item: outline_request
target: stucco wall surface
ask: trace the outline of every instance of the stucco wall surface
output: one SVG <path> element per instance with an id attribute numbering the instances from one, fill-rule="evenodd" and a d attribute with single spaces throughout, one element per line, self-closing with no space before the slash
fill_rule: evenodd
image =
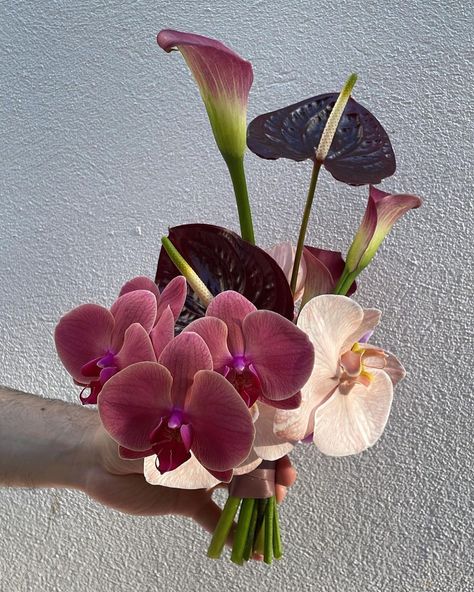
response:
<path id="1" fill-rule="evenodd" d="M 223 162 L 216 150 L 194 82 L 179 54 L 167 55 L 156 46 L 155 33 L 165 27 L 197 32 L 221 39 L 254 63 L 255 80 L 250 99 L 248 118 L 322 92 L 337 91 L 352 70 L 360 75 L 354 96 L 373 111 L 390 134 L 398 162 L 397 174 L 383 183 L 382 189 L 419 194 L 425 205 L 400 221 L 359 283 L 358 302 L 383 309 L 383 321 L 373 341 L 401 357 L 409 374 L 398 388 L 387 430 L 377 445 L 360 456 L 338 459 L 325 458 L 313 448 L 301 447 L 292 456 L 300 475 L 281 511 L 286 557 L 270 568 L 260 563 L 238 568 L 226 561 L 212 562 L 204 556 L 209 537 L 184 518 L 132 518 L 105 509 L 78 492 L 11 490 L 0 491 L 0 592 L 118 592 L 255 590 L 335 592 L 415 591 L 464 592 L 474 589 L 470 500 L 472 493 L 472 243 L 472 7 L 463 1 L 255 1 L 145 2 L 19 0 L 0 2 L 0 169 L 0 383 L 46 396 L 77 401 L 77 393 L 57 358 L 51 334 L 62 313 L 88 300 L 110 305 L 123 281 L 141 273 L 153 276 L 161 238 L 168 226 L 199 220 L 238 229 L 233 197 Z M 264 246 L 296 236 L 311 166 L 284 161 L 270 163 L 248 154 L 247 169 L 259 243 Z M 368 188 L 348 188 L 322 173 L 309 232 L 310 244 L 345 251 L 364 211 Z"/>

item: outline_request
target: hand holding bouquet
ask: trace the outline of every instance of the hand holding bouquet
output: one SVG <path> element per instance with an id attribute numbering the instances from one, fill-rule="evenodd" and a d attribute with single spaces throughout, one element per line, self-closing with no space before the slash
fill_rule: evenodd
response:
<path id="1" fill-rule="evenodd" d="M 104 427 L 118 445 L 118 454 L 125 459 L 144 459 L 144 475 L 151 484 L 186 489 L 211 488 L 221 483 L 229 483 L 229 496 L 207 554 L 218 558 L 239 510 L 231 560 L 239 564 L 260 553 L 268 564 L 282 554 L 275 490 L 275 463 L 301 441 L 312 442 L 326 455 L 341 456 L 359 453 L 373 445 L 383 432 L 389 414 L 395 385 L 405 373 L 395 356 L 368 342 L 381 317 L 378 309 L 364 309 L 351 298 L 356 289 L 355 279 L 371 260 L 398 217 L 421 203 L 417 196 L 385 192 L 372 186 L 395 172 L 395 158 L 386 132 L 372 114 L 350 97 L 357 77 L 351 75 L 341 93 L 322 94 L 259 117 L 246 126 L 246 105 L 253 78 L 251 65 L 219 42 L 201 36 L 166 30 L 158 35 L 158 44 L 167 51 L 179 49 L 198 83 L 218 147 L 228 167 L 236 197 L 242 237 L 219 226 L 194 223 L 171 228 L 160 253 L 155 281 L 142 276 L 125 283 L 110 309 L 87 303 L 64 315 L 56 329 L 55 338 L 59 357 L 81 390 L 80 397 L 83 404 L 97 404 Z M 298 240 L 277 245 L 267 252 L 256 246 L 243 162 L 246 145 L 262 159 L 289 158 L 296 161 L 311 160 L 312 172 Z M 305 239 L 319 173 L 323 166 L 339 181 L 352 185 L 370 185 L 367 209 L 344 262 L 341 253 L 308 246 Z"/>

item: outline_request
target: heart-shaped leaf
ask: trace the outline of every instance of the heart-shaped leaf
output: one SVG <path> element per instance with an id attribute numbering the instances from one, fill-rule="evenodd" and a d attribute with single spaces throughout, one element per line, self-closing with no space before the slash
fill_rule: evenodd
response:
<path id="1" fill-rule="evenodd" d="M 387 134 L 376 118 L 366 109 L 350 97 L 345 108 L 324 164 L 327 170 L 338 180 L 351 185 L 377 184 L 395 172 L 396 165 L 393 150 Z M 315 154 L 328 118 L 337 99 L 339 93 L 330 93 L 317 96 L 269 113 L 258 116 L 249 124 L 247 132 L 247 144 L 250 150 L 262 158 L 269 159 L 288 158 L 296 161 L 315 160 Z"/>
<path id="2" fill-rule="evenodd" d="M 287 279 L 281 269 L 271 256 L 261 249 L 243 240 L 233 232 L 218 226 L 203 224 L 188 224 L 170 228 L 168 237 L 179 252 L 201 279 L 214 296 L 226 290 L 233 290 L 242 294 L 259 309 L 273 310 L 292 321 L 294 313 L 294 303 Z M 205 315 L 205 307 L 188 285 L 188 294 L 183 311 L 178 319 L 176 327 L 179 332 L 195 319 Z M 155 281 L 161 290 L 175 277 L 180 274 L 163 247 L 160 253 Z"/>

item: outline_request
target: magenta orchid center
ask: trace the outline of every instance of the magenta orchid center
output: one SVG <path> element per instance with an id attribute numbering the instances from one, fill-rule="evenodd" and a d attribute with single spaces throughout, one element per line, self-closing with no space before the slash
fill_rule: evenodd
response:
<path id="1" fill-rule="evenodd" d="M 235 355 L 230 364 L 225 367 L 224 375 L 227 379 L 235 388 L 246 404 L 248 408 L 252 407 L 262 392 L 260 381 L 252 363 L 243 355 Z"/>
<path id="2" fill-rule="evenodd" d="M 105 354 L 88 362 L 81 368 L 81 372 L 83 375 L 92 379 L 81 392 L 80 397 L 83 404 L 94 404 L 97 402 L 97 398 L 105 382 L 118 372 L 119 368 L 115 359 L 115 353 L 110 350 L 108 350 Z M 91 392 L 88 396 L 84 396 L 84 392 L 89 388 Z"/>
<path id="3" fill-rule="evenodd" d="M 191 457 L 190 450 L 192 443 L 192 427 L 184 421 L 183 411 L 177 409 L 173 409 L 170 415 L 161 417 L 157 426 L 150 435 L 151 448 L 157 456 L 157 461 L 156 465 L 158 470 L 162 474 L 175 469 L 185 462 Z"/>

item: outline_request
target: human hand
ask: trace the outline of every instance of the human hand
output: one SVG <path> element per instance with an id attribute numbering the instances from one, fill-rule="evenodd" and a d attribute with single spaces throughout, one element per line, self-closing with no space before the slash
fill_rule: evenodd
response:
<path id="1" fill-rule="evenodd" d="M 160 515 L 175 514 L 190 517 L 211 533 L 214 530 L 221 514 L 221 508 L 211 499 L 214 489 L 186 490 L 158 486 L 147 483 L 143 475 L 143 460 L 124 460 L 119 457 L 117 444 L 110 438 L 102 426 L 95 426 L 86 445 L 91 462 L 83 487 L 87 494 L 101 503 L 125 513 L 136 515 Z M 276 495 L 278 503 L 284 500 L 288 487 L 292 485 L 296 479 L 296 472 L 287 456 L 277 461 L 276 470 Z"/>

